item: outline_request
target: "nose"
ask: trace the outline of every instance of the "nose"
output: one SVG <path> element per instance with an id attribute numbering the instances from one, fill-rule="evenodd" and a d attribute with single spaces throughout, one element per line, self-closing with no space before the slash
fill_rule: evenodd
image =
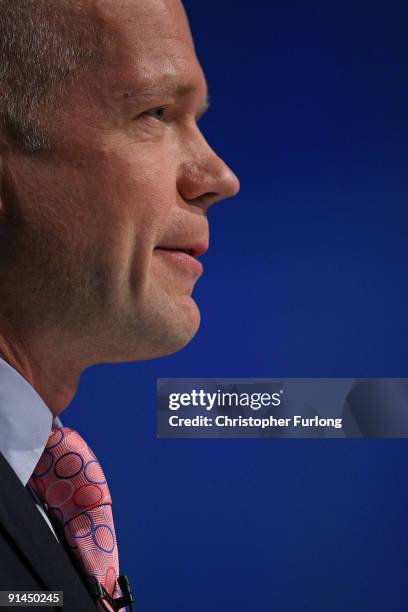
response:
<path id="1" fill-rule="evenodd" d="M 185 156 L 181 164 L 178 179 L 178 191 L 186 202 L 202 206 L 206 208 L 223 199 L 232 197 L 238 193 L 240 188 L 239 180 L 235 174 L 228 166 L 212 149 L 196 125 L 195 137 L 184 150 Z"/>

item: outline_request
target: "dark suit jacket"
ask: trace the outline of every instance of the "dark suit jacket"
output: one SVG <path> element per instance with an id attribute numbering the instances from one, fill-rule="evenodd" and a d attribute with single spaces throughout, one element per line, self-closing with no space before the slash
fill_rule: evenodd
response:
<path id="1" fill-rule="evenodd" d="M 67 612 L 95 612 L 96 607 L 85 586 L 85 578 L 75 561 L 70 557 L 63 544 L 58 542 L 38 510 L 32 498 L 0 452 L 0 590 L 26 590 L 63 591 L 64 599 L 63 610 Z M 38 607 L 38 610 L 62 610 L 62 607 Z"/>

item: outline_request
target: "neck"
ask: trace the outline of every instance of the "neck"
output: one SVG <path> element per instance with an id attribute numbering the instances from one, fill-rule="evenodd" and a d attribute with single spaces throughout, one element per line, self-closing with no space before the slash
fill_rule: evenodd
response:
<path id="1" fill-rule="evenodd" d="M 29 341 L 21 341 L 18 335 L 4 319 L 0 316 L 0 356 L 11 366 L 23 376 L 42 398 L 54 416 L 60 414 L 72 400 L 76 392 L 82 370 L 73 366 L 75 360 L 70 361 L 66 354 L 61 360 L 61 348 L 58 352 L 54 350 L 61 345 L 55 337 L 53 342 L 43 340 L 41 344 L 31 345 Z"/>

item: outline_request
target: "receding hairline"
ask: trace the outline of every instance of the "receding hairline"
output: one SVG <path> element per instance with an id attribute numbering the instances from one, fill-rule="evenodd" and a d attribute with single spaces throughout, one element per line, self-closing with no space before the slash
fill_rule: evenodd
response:
<path id="1" fill-rule="evenodd" d="M 89 68 L 101 62 L 103 56 L 102 23 L 94 2 L 85 2 L 81 0 L 11 0 L 0 0 L 0 119 L 9 134 L 28 150 L 38 150 L 46 146 L 44 115 L 54 107 L 57 100 L 61 98 L 67 83 L 77 77 Z"/>

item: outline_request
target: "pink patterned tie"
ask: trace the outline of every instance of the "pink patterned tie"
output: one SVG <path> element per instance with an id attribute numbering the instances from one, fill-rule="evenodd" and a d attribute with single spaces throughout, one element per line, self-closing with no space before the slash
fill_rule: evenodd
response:
<path id="1" fill-rule="evenodd" d="M 120 597 L 121 594 L 116 582 L 119 575 L 119 561 L 111 505 L 111 497 L 102 468 L 91 450 L 77 431 L 67 427 L 53 427 L 45 449 L 30 480 L 30 484 L 41 499 L 46 502 L 49 511 L 64 528 L 67 543 L 79 559 L 89 576 L 99 582 L 113 598 Z"/>

